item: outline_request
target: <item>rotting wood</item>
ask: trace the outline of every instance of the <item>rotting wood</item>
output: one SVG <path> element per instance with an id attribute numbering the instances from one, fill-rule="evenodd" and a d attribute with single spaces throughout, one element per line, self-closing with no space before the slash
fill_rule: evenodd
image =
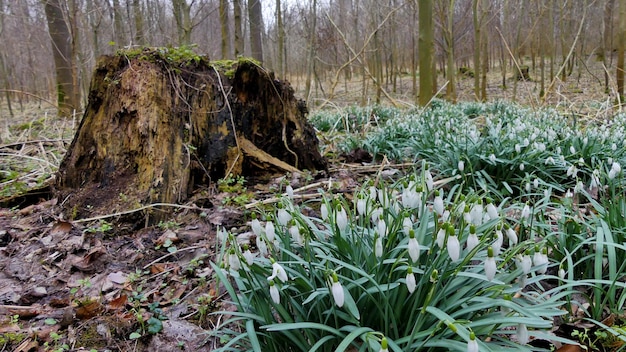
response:
<path id="1" fill-rule="evenodd" d="M 75 136 L 59 169 L 55 186 L 56 194 L 66 219 L 90 217 L 133 209 L 153 203 L 179 204 L 187 200 L 194 191 L 211 183 L 231 172 L 245 176 L 276 171 L 327 170 L 326 160 L 320 155 L 315 131 L 306 119 L 307 110 L 304 102 L 295 98 L 290 84 L 276 78 L 253 61 L 240 60 L 227 65 L 212 65 L 205 57 L 192 57 L 177 62 L 170 59 L 177 54 L 158 47 L 129 55 L 124 53 L 99 59 L 91 82 L 88 105 Z M 167 218 L 169 211 L 150 213 L 150 222 Z"/>

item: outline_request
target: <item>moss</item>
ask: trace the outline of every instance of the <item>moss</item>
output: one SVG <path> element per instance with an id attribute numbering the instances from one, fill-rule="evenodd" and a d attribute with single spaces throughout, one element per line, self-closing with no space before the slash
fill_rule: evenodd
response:
<path id="1" fill-rule="evenodd" d="M 197 54 L 194 50 L 195 46 L 182 46 L 180 47 L 140 47 L 129 49 L 121 49 L 116 52 L 116 56 L 123 56 L 129 59 L 135 59 L 153 62 L 163 61 L 175 66 L 185 66 L 193 64 L 198 64 L 203 61 L 208 61 L 208 57 Z"/>
<path id="2" fill-rule="evenodd" d="M 20 343 L 29 336 L 25 333 L 13 332 L 6 332 L 8 333 L 4 333 L 0 334 L 0 346 L 10 347 L 12 346 L 16 346 Z"/>
<path id="3" fill-rule="evenodd" d="M 260 62 L 250 57 L 246 57 L 240 56 L 237 60 L 232 60 L 228 59 L 222 60 L 211 61 L 211 66 L 215 68 L 218 71 L 223 73 L 228 79 L 233 79 L 236 71 L 238 67 L 242 64 L 247 63 L 252 64 L 257 66 L 261 66 Z"/>

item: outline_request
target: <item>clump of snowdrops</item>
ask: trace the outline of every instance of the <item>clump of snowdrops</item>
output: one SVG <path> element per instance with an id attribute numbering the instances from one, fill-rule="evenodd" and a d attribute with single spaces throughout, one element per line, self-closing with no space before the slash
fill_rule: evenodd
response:
<path id="1" fill-rule="evenodd" d="M 541 239 L 520 237 L 516 230 L 532 217 L 523 204 L 496 203 L 488 193 L 469 193 L 456 186 L 447 187 L 434 181 L 430 171 L 423 165 L 421 170 L 390 184 L 366 184 L 349 197 L 321 192 L 319 200 L 298 204 L 287 196 L 271 211 L 253 218 L 250 224 L 255 235 L 258 252 L 253 254 L 247 246 L 239 246 L 233 234 L 220 230 L 222 253 L 219 262 L 213 264 L 217 278 L 225 287 L 237 311 L 228 313 L 228 317 L 217 331 L 224 343 L 220 351 L 409 351 L 413 350 L 490 351 L 513 349 L 520 351 L 537 351 L 535 347 L 527 345 L 530 339 L 545 337 L 554 317 L 563 314 L 561 298 L 568 293 L 558 288 L 551 291 L 541 287 L 550 265 L 548 247 Z M 304 216 L 303 208 L 319 208 L 319 216 Z"/>

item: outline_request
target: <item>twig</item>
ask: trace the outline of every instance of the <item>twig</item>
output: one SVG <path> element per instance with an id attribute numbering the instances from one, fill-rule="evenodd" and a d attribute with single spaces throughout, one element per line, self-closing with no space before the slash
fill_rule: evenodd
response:
<path id="1" fill-rule="evenodd" d="M 88 218 L 76 220 L 73 221 L 73 223 L 79 223 L 88 222 L 92 221 L 99 220 L 126 215 L 145 210 L 150 208 L 162 206 L 165 207 L 170 207 L 186 209 L 195 210 L 199 210 L 204 211 L 209 209 L 207 209 L 195 206 L 180 205 L 176 204 L 168 203 L 155 203 L 147 205 L 135 209 L 109 214 Z"/>
<path id="2" fill-rule="evenodd" d="M 172 253 L 168 253 L 158 258 L 147 264 L 143 267 L 143 270 L 145 270 L 151 266 L 155 264 L 168 257 L 181 252 L 186 251 L 203 248 L 206 246 L 202 246 L 198 245 L 199 246 L 193 246 L 180 249 L 178 249 Z"/>

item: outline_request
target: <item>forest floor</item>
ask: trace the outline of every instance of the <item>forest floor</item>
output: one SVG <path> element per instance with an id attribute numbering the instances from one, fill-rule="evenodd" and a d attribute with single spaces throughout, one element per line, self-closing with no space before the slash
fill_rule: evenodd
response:
<path id="1" fill-rule="evenodd" d="M 217 184 L 209 185 L 204 193 L 179 207 L 172 218 L 155 226 L 118 224 L 119 213 L 93 220 L 63 221 L 56 212 L 58 199 L 48 199 L 44 187 L 40 198 L 36 195 L 25 204 L 4 201 L 4 208 L 0 208 L 0 351 L 72 350 L 123 351 L 162 351 L 181 350 L 212 351 L 221 342 L 210 335 L 224 317 L 209 313 L 232 308 L 223 302 L 224 292 L 211 281 L 212 271 L 209 262 L 214 260 L 217 247 L 216 230 L 218 226 L 234 230 L 242 242 L 253 236 L 245 220 L 254 203 L 275 197 L 285 177 L 300 194 L 313 193 L 330 177 L 339 185 L 336 191 L 349 193 L 365 179 L 386 169 L 402 169 L 397 165 L 383 164 L 365 165 L 332 160 L 331 172 L 325 179 L 315 179 L 314 175 L 277 175 L 261 180 L 230 180 L 229 193 Z M 0 198 L 48 184 L 68 147 L 79 119 L 56 119 L 52 107 L 30 103 L 21 108 L 15 105 L 12 118 L 3 104 L 1 112 L 0 159 Z M 603 72 L 597 69 L 594 74 L 584 73 L 579 81 L 573 75 L 568 82 L 559 82 L 547 103 L 578 114 L 603 114 L 614 98 L 606 95 L 598 81 Z M 312 97 L 313 105 L 342 106 L 359 103 L 360 82 L 353 82 L 347 92 L 339 90 L 331 102 L 319 92 Z M 539 107 L 538 82 L 518 82 L 517 101 L 521 104 Z M 493 73 L 488 94 L 490 99 L 512 99 L 512 87 L 505 91 L 499 88 L 499 74 Z M 459 100 L 473 100 L 473 79 L 465 77 L 458 82 Z M 394 97 L 410 106 L 413 100 L 409 94 L 411 82 L 408 78 L 400 83 Z"/>

